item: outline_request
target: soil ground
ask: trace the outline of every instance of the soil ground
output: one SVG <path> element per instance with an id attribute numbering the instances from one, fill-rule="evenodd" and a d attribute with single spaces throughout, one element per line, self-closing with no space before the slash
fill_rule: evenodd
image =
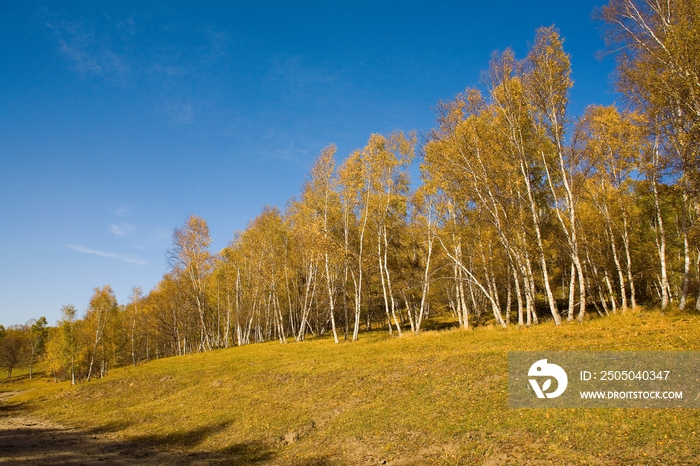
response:
<path id="1" fill-rule="evenodd" d="M 88 431 L 71 428 L 46 420 L 22 411 L 18 404 L 6 401 L 20 392 L 0 392 L 0 465 L 91 465 L 95 464 L 104 465 L 205 465 L 229 463 L 217 454 L 181 452 L 162 452 L 149 445 L 141 445 L 121 440 L 114 434 L 96 431 Z"/>

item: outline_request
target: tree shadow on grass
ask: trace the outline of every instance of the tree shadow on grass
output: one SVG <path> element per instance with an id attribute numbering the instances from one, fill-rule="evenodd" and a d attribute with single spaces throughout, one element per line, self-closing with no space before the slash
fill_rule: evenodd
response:
<path id="1" fill-rule="evenodd" d="M 151 434 L 138 436 L 132 440 L 142 444 L 151 445 L 157 447 L 174 447 L 186 449 L 196 447 L 204 441 L 210 436 L 218 433 L 225 429 L 231 422 L 222 422 L 212 425 L 202 426 L 188 430 L 161 434 Z"/>
<path id="2" fill-rule="evenodd" d="M 19 404 L 2 402 L 0 400 L 0 417 L 5 417 L 14 415 L 25 412 Z"/>
<path id="3" fill-rule="evenodd" d="M 459 328 L 459 321 L 443 320 L 438 320 L 428 319 L 423 322 L 421 326 L 421 330 L 426 331 L 438 331 L 451 329 L 455 328 Z"/>
<path id="4" fill-rule="evenodd" d="M 198 463 L 209 464 L 229 464 L 236 465 L 263 464 L 275 459 L 276 449 L 268 443 L 260 440 L 250 440 L 230 446 L 218 451 L 207 452 L 203 451 L 182 453 L 185 457 L 182 464 Z M 147 445 L 158 450 L 191 449 L 198 446 L 211 436 L 218 434 L 227 428 L 232 422 L 227 421 L 206 426 L 202 426 L 188 430 L 174 433 L 145 435 L 134 438 L 130 442 L 142 445 Z"/>
<path id="5" fill-rule="evenodd" d="M 135 464 L 146 465 L 259 465 L 276 463 L 284 449 L 279 443 L 271 443 L 263 439 L 250 439 L 218 450 L 208 451 L 189 451 L 201 446 L 207 438 L 221 434 L 232 422 L 221 422 L 167 434 L 145 434 L 124 440 L 116 436 L 125 429 L 133 426 L 126 421 L 113 423 L 92 429 L 78 429 L 68 428 L 36 417 L 21 403 L 10 403 L 0 402 L 0 465 L 90 465 L 94 464 L 123 466 Z M 335 463 L 324 457 L 311 458 L 299 458 L 289 463 L 301 466 L 327 466 Z"/>
<path id="6" fill-rule="evenodd" d="M 71 429 L 34 417 L 19 404 L 0 403 L 0 465 L 90 465 L 94 464 L 125 465 L 135 464 L 160 465 L 264 464 L 275 459 L 275 451 L 271 446 L 261 441 L 250 441 L 238 444 L 221 451 L 180 451 L 195 448 L 210 436 L 218 433 L 229 424 L 220 423 L 209 426 L 204 426 L 168 435 L 145 435 L 126 440 L 115 438 L 114 434 L 127 427 L 128 423 L 115 423 L 95 429 Z"/>
<path id="7" fill-rule="evenodd" d="M 221 453 L 231 460 L 233 464 L 238 464 L 233 461 L 239 461 L 239 464 L 261 464 L 269 461 L 275 458 L 276 455 L 269 445 L 263 442 L 257 441 L 248 441 L 233 445 L 221 450 Z"/>

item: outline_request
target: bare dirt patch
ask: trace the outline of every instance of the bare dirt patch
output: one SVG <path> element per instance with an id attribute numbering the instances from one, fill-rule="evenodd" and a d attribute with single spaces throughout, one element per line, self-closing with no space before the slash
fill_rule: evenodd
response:
<path id="1" fill-rule="evenodd" d="M 227 464 L 232 460 L 224 455 L 194 452 L 160 451 L 153 445 L 121 440 L 112 433 L 74 429 L 37 417 L 22 411 L 18 405 L 5 401 L 19 392 L 5 392 L 0 395 L 0 465 L 90 465 L 94 464 L 107 465 L 130 465 L 134 464 L 155 465 L 196 465 Z"/>

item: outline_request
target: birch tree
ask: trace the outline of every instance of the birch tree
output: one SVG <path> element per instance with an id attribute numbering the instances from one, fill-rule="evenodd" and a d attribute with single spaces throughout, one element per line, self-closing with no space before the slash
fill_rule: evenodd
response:
<path id="1" fill-rule="evenodd" d="M 620 289 L 621 304 L 623 311 L 627 308 L 627 295 L 625 282 L 629 288 L 630 301 L 632 308 L 636 308 L 636 292 L 632 261 L 630 225 L 634 201 L 631 174 L 639 168 L 640 151 L 643 146 L 643 135 L 639 124 L 640 120 L 639 116 L 633 113 L 621 113 L 614 107 L 590 106 L 577 128 L 577 138 L 581 152 L 591 169 L 586 181 L 587 191 L 593 203 L 602 216 L 607 234 L 610 239 L 610 251 L 616 267 Z M 622 245 L 622 251 L 618 251 L 617 244 L 618 238 Z"/>
<path id="2" fill-rule="evenodd" d="M 525 204 L 529 213 L 530 227 L 534 233 L 536 249 L 542 275 L 542 281 L 547 302 L 554 321 L 557 325 L 561 323 L 559 311 L 551 289 L 549 265 L 545 251 L 542 229 L 542 211 L 548 206 L 542 200 L 545 196 L 544 191 L 547 180 L 546 168 L 543 164 L 538 145 L 536 130 L 530 117 L 530 108 L 527 98 L 526 90 L 523 85 L 522 64 L 516 62 L 512 51 L 508 50 L 493 60 L 489 72 L 490 93 L 496 117 L 499 120 L 495 127 L 499 131 L 504 142 L 500 148 L 506 157 L 512 159 L 518 168 Z"/>
<path id="3" fill-rule="evenodd" d="M 435 239 L 437 235 L 438 224 L 438 215 L 437 211 L 438 197 L 434 190 L 430 185 L 423 184 L 417 191 L 412 198 L 414 223 L 418 230 L 418 234 L 421 238 L 420 242 L 423 245 L 424 265 L 421 283 L 420 304 L 415 316 L 411 316 L 408 301 L 406 304 L 414 333 L 419 333 L 427 309 L 431 278 L 433 254 Z"/>
<path id="4" fill-rule="evenodd" d="M 389 258 L 390 250 L 390 236 L 389 231 L 398 228 L 405 221 L 408 186 L 409 181 L 406 169 L 414 158 L 415 135 L 406 136 L 402 133 L 395 133 L 387 137 L 375 134 L 371 136 L 362 154 L 363 167 L 368 191 L 367 201 L 370 205 L 370 214 L 374 225 L 377 244 L 377 258 L 386 316 L 389 323 L 389 333 L 392 333 L 391 320 L 393 322 L 400 337 L 401 327 L 396 314 L 396 302 Z"/>
<path id="5" fill-rule="evenodd" d="M 310 203 L 319 223 L 320 235 L 315 239 L 323 257 L 323 274 L 325 278 L 330 322 L 335 343 L 339 343 L 336 321 L 336 301 L 342 266 L 342 252 L 335 232 L 340 231 L 341 218 L 341 206 L 338 191 L 338 181 L 335 175 L 335 163 L 334 156 L 337 150 L 335 145 L 330 145 L 322 150 L 311 171 L 308 186 L 304 193 L 306 202 Z"/>
<path id="6" fill-rule="evenodd" d="M 75 385 L 76 381 L 76 361 L 79 348 L 78 333 L 77 310 L 74 306 L 69 304 L 62 307 L 61 312 L 61 318 L 58 322 L 58 332 L 55 339 L 58 343 L 55 347 L 55 353 L 54 358 L 58 361 L 61 366 L 67 365 L 70 375 L 71 385 Z"/>
<path id="7" fill-rule="evenodd" d="M 570 59 L 563 49 L 563 42 L 555 28 L 540 28 L 536 34 L 535 42 L 526 59 L 526 68 L 524 76 L 525 91 L 533 110 L 533 118 L 536 130 L 543 140 L 539 148 L 540 155 L 554 202 L 554 210 L 566 239 L 572 263 L 576 271 L 579 284 L 579 305 L 578 322 L 582 321 L 585 314 L 586 304 L 586 291 L 584 273 L 580 257 L 578 227 L 576 215 L 577 199 L 574 176 L 578 163 L 578 152 L 567 149 L 565 139 L 565 133 L 567 122 L 568 93 L 573 84 L 571 78 Z M 573 314 L 573 300 L 569 300 L 569 316 Z"/>
<path id="8" fill-rule="evenodd" d="M 695 0 L 612 0 L 600 10 L 598 16 L 606 23 L 606 39 L 618 62 L 618 88 L 640 112 L 646 115 L 658 138 L 660 152 L 673 159 L 676 167 L 685 174 L 692 194 L 695 200 L 700 192 L 700 85 L 700 62 L 696 59 L 700 51 L 700 4 Z"/>
<path id="9" fill-rule="evenodd" d="M 89 340 L 89 360 L 86 380 L 90 382 L 93 372 L 96 358 L 100 357 L 100 376 L 104 375 L 109 355 L 105 348 L 105 341 L 106 331 L 112 319 L 114 319 L 117 309 L 117 301 L 110 285 L 106 285 L 101 288 L 95 288 L 87 311 L 84 320 L 84 330 Z"/>
<path id="10" fill-rule="evenodd" d="M 340 193 L 343 212 L 344 248 L 344 254 L 346 259 L 345 274 L 350 274 L 353 283 L 354 319 L 352 341 L 358 341 L 362 304 L 362 297 L 364 248 L 365 238 L 370 209 L 369 197 L 370 193 L 365 181 L 365 169 L 360 150 L 352 152 L 339 169 Z"/>
<path id="11" fill-rule="evenodd" d="M 29 376 L 30 380 L 33 376 L 33 366 L 45 351 L 48 335 L 48 323 L 46 317 L 41 317 L 35 320 L 33 318 L 27 325 L 27 343 L 29 350 L 28 354 Z"/>
<path id="12" fill-rule="evenodd" d="M 212 346 L 210 332 L 205 319 L 205 314 L 207 307 L 205 289 L 205 278 L 212 268 L 212 256 L 208 249 L 211 242 L 209 231 L 206 221 L 191 214 L 181 228 L 176 229 L 173 234 L 173 247 L 169 254 L 170 263 L 174 272 L 185 279 L 190 291 L 190 296 L 195 304 L 199 322 L 199 328 L 200 336 L 199 349 L 203 351 L 210 350 Z"/>

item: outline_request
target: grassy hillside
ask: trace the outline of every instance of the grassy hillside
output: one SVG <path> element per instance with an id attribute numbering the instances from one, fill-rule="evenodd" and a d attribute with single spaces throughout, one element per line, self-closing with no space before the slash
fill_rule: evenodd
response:
<path id="1" fill-rule="evenodd" d="M 195 452 L 214 452 L 236 464 L 517 464 L 700 464 L 700 409 L 509 409 L 507 405 L 507 352 L 515 350 L 700 350 L 700 315 L 636 313 L 578 324 L 568 323 L 557 329 L 550 322 L 528 329 L 483 328 L 471 331 L 449 330 L 391 339 L 383 333 L 364 334 L 359 342 L 335 345 L 331 339 L 318 339 L 284 345 L 270 343 L 155 361 L 142 366 L 115 369 L 104 379 L 71 387 L 68 383 L 52 383 L 45 378 L 2 383 L 0 390 L 27 390 L 11 399 L 20 408 L 60 423 L 96 431 L 108 431 L 124 442 L 147 442 L 161 449 Z"/>

